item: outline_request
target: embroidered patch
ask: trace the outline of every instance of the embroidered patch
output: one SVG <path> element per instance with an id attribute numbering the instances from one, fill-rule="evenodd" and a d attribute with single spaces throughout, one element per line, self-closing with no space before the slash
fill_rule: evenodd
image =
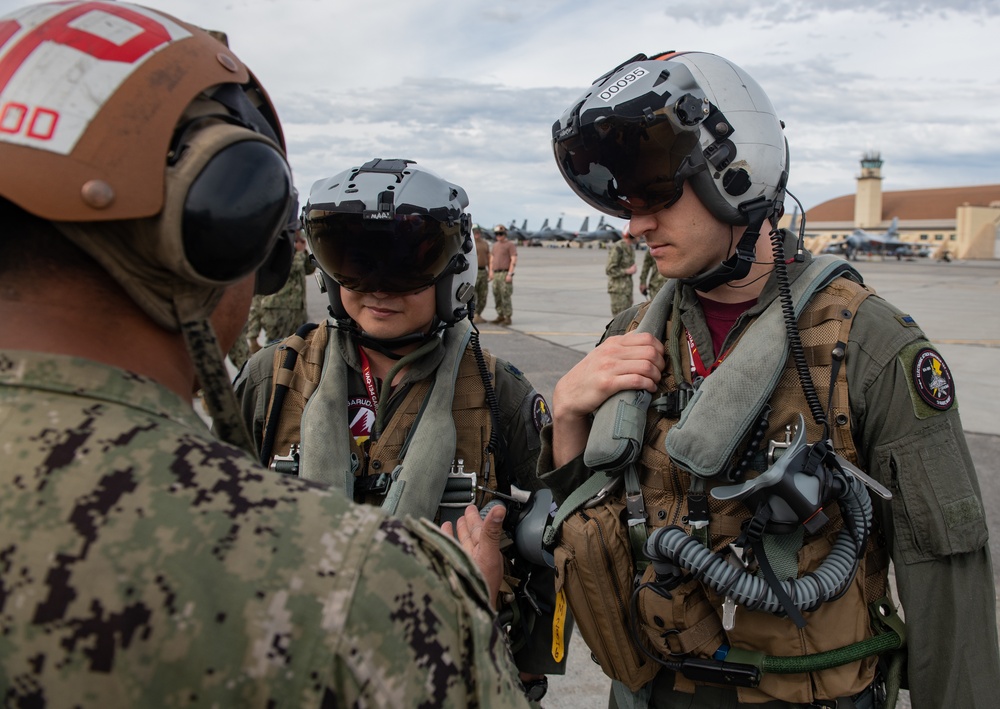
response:
<path id="1" fill-rule="evenodd" d="M 358 445 L 363 446 L 370 436 L 376 417 L 376 411 L 373 402 L 368 397 L 351 397 L 348 402 L 348 417 L 351 433 Z"/>
<path id="2" fill-rule="evenodd" d="M 896 319 L 905 327 L 919 327 L 913 317 L 907 314 L 900 314 L 896 315 Z"/>
<path id="3" fill-rule="evenodd" d="M 947 411 L 953 404 L 955 399 L 954 386 L 954 381 L 948 367 L 938 353 L 930 348 L 922 348 L 915 356 L 912 367 L 912 374 L 915 390 L 921 400 L 934 409 L 941 411 Z"/>
<path id="4" fill-rule="evenodd" d="M 543 396 L 536 393 L 532 402 L 532 418 L 536 431 L 540 431 L 546 425 L 552 422 L 552 418 L 549 408 Z"/>
<path id="5" fill-rule="evenodd" d="M 522 371 L 512 364 L 506 361 L 503 366 L 510 373 L 515 376 L 519 379 L 523 379 L 524 376 Z"/>

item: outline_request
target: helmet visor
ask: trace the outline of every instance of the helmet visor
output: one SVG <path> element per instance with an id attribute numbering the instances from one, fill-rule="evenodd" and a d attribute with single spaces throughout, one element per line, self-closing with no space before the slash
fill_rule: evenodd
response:
<path id="1" fill-rule="evenodd" d="M 462 239 L 460 222 L 444 223 L 425 215 L 396 215 L 389 218 L 371 218 L 359 213 L 343 213 L 312 209 L 306 212 L 304 223 L 310 247 L 321 268 L 342 287 L 359 292 L 409 293 L 421 290 L 434 284 L 444 273 L 453 256 L 461 251 Z"/>
<path id="2" fill-rule="evenodd" d="M 622 218 L 655 213 L 670 206 L 680 198 L 685 177 L 689 174 L 685 167 L 690 167 L 689 158 L 698 146 L 698 133 L 690 130 L 676 130 L 672 123 L 660 114 L 651 122 L 644 117 L 634 118 L 611 115 L 604 115 L 580 126 L 579 131 L 561 139 L 558 124 L 555 128 L 556 137 L 553 144 L 556 161 L 563 176 L 574 191 L 589 204 L 604 213 Z"/>

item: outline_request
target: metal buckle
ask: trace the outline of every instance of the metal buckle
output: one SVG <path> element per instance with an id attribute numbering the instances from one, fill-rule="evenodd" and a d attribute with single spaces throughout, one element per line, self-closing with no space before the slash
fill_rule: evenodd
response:
<path id="1" fill-rule="evenodd" d="M 477 487 L 477 473 L 473 471 L 467 473 L 464 469 L 464 459 L 458 458 L 453 464 L 449 472 L 440 506 L 451 508 L 464 508 L 475 503 L 475 494 Z"/>

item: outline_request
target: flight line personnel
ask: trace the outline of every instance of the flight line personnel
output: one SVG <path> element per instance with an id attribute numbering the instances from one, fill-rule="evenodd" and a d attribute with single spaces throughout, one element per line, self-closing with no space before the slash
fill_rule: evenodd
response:
<path id="1" fill-rule="evenodd" d="M 51 123 L 35 133 L 0 132 L 0 322 L 0 446 L 8 463 L 0 467 L 4 493 L 0 498 L 0 682 L 7 704 L 22 706 L 306 705 L 355 706 L 527 706 L 505 639 L 495 627 L 491 589 L 468 555 L 431 525 L 391 517 L 309 481 L 265 471 L 246 451 L 212 437 L 191 407 L 196 379 L 221 435 L 250 447 L 221 358 L 242 327 L 253 292 L 273 293 L 285 282 L 292 253 L 292 223 L 297 212 L 280 124 L 264 89 L 225 44 L 196 26 L 149 8 L 99 1 L 36 4 L 6 15 L 0 67 L 16 76 L 0 90 L 5 105 L 34 106 L 43 90 Z M 458 527 L 464 547 L 480 558 L 497 556 L 501 510 L 482 520 L 473 507 Z"/>

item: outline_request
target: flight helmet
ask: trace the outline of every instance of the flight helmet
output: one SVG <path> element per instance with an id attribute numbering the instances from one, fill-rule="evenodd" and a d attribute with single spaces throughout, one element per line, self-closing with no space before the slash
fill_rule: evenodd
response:
<path id="1" fill-rule="evenodd" d="M 469 201 L 465 190 L 407 159 L 375 159 L 313 184 L 302 218 L 307 240 L 321 270 L 329 299 L 331 315 L 340 323 L 351 323 L 340 296 L 340 287 L 359 292 L 410 293 L 434 286 L 436 293 L 436 316 L 441 326 L 452 325 L 467 316 L 468 305 L 474 294 L 476 256 L 470 215 L 464 211 Z"/>

